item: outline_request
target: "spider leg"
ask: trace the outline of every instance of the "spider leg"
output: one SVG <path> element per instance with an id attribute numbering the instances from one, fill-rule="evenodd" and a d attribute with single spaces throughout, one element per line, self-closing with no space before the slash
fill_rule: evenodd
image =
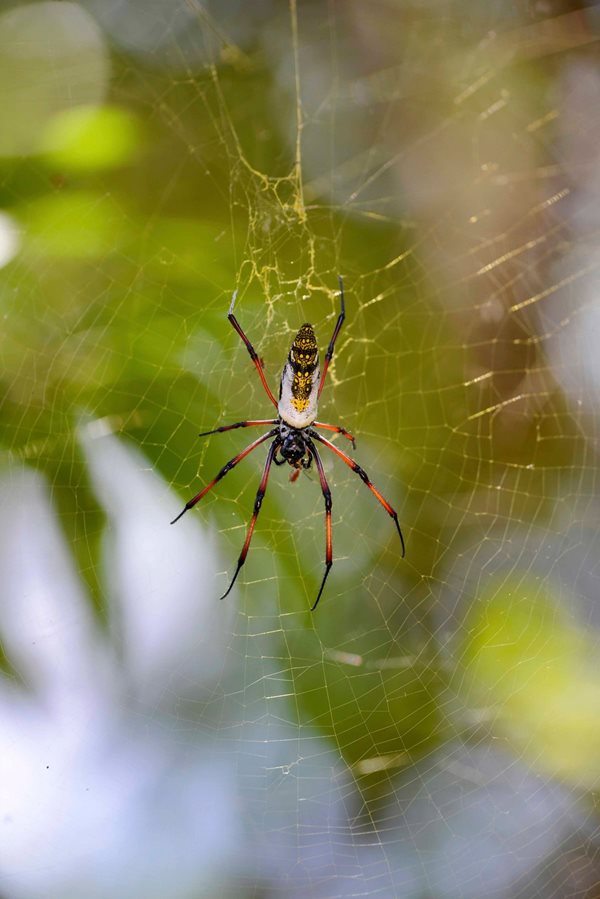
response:
<path id="1" fill-rule="evenodd" d="M 245 334 L 234 314 L 233 310 L 237 294 L 237 289 L 233 294 L 228 314 L 228 319 L 243 341 L 256 368 L 263 386 L 273 405 L 277 408 L 278 404 L 273 394 L 266 381 L 265 375 L 262 363 L 252 344 Z"/>
<path id="2" fill-rule="evenodd" d="M 279 442 L 276 438 L 272 443 L 268 453 L 264 468 L 263 473 L 255 499 L 253 513 L 247 532 L 246 537 L 237 565 L 236 570 L 230 584 L 226 591 L 219 599 L 223 599 L 228 595 L 233 587 L 242 566 L 244 565 L 248 552 L 255 525 L 262 503 L 266 490 L 270 470 L 272 462 L 279 447 Z"/>
<path id="3" fill-rule="evenodd" d="M 223 432 L 238 428 L 242 428 L 261 425 L 272 425 L 277 424 L 278 419 L 274 419 L 270 420 L 249 420 L 238 422 L 225 426 L 221 426 L 215 429 L 200 433 L 198 436 L 201 437 Z"/>
<path id="4" fill-rule="evenodd" d="M 342 276 L 338 276 L 339 280 L 341 305 L 341 310 L 336 323 L 333 334 L 326 353 L 317 396 L 319 398 L 323 388 L 329 364 L 333 355 L 335 343 L 345 317 L 345 311 L 344 292 Z"/>
<path id="5" fill-rule="evenodd" d="M 353 460 L 332 443 L 315 432 L 312 436 L 331 450 L 349 467 L 359 476 L 376 498 L 393 520 L 398 531 L 402 547 L 402 557 L 405 557 L 405 545 L 397 514 L 395 511 L 371 482 L 366 472 Z"/>
<path id="6" fill-rule="evenodd" d="M 333 563 L 332 558 L 332 540 L 331 519 L 332 501 L 331 492 L 325 474 L 320 456 L 312 441 L 309 444 L 311 454 L 313 455 L 317 466 L 322 491 L 325 503 L 326 527 L 326 537 L 325 570 L 316 600 L 311 608 L 311 612 L 315 610 L 318 604 L 324 588 L 328 575 Z"/>
<path id="7" fill-rule="evenodd" d="M 342 427 L 330 424 L 327 424 L 314 421 L 310 427 L 314 427 L 328 430 L 341 434 L 348 439 L 352 443 L 353 449 L 356 449 L 356 444 L 354 436 Z"/>
<path id="8" fill-rule="evenodd" d="M 224 465 L 213 480 L 206 486 L 199 493 L 186 503 L 182 511 L 171 523 L 172 525 L 181 518 L 185 512 L 192 508 L 198 502 L 208 493 L 217 482 L 221 479 L 245 457 L 262 443 L 268 439 L 275 436 L 277 429 L 273 429 L 266 434 L 262 436 L 253 442 Z"/>

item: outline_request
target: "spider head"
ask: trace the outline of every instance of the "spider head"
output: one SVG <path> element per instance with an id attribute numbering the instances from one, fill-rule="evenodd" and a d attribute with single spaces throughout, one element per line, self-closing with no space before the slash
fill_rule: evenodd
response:
<path id="1" fill-rule="evenodd" d="M 306 454 L 306 445 L 304 437 L 301 431 L 292 428 L 282 427 L 280 433 L 281 433 L 282 441 L 280 452 L 282 457 L 291 465 L 296 467 Z"/>

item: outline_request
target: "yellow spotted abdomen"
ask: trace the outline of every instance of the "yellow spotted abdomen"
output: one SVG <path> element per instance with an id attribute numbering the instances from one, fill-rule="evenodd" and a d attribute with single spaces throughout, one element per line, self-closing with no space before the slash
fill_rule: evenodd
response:
<path id="1" fill-rule="evenodd" d="M 312 326 L 306 322 L 298 331 L 291 348 L 282 375 L 278 408 L 279 414 L 286 423 L 295 428 L 304 428 L 311 424 L 317 417 L 317 398 L 320 375 L 318 348 Z"/>

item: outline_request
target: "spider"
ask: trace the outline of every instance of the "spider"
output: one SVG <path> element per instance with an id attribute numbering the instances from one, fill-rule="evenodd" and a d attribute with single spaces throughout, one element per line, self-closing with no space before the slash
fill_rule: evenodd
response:
<path id="1" fill-rule="evenodd" d="M 223 466 L 214 479 L 187 503 L 182 511 L 171 523 L 172 525 L 200 501 L 221 479 L 256 448 L 267 441 L 271 441 L 254 504 L 253 513 L 233 577 L 221 600 L 229 594 L 247 557 L 251 540 L 266 490 L 272 462 L 279 466 L 287 463 L 293 468 L 289 479 L 294 482 L 301 471 L 310 469 L 314 460 L 318 473 L 325 506 L 326 547 L 325 552 L 325 570 L 312 611 L 317 607 L 332 565 L 331 493 L 315 442 L 322 444 L 334 453 L 354 472 L 359 476 L 393 520 L 400 538 L 403 558 L 405 554 L 405 545 L 396 512 L 371 482 L 367 474 L 358 464 L 335 445 L 320 434 L 317 429 L 332 431 L 348 439 L 355 449 L 355 437 L 342 427 L 316 421 L 318 403 L 339 332 L 345 319 L 345 309 L 343 279 L 339 276 L 341 309 L 326 353 L 322 372 L 319 367 L 318 349 L 313 328 L 309 323 L 303 324 L 295 337 L 282 373 L 277 401 L 267 383 L 262 362 L 233 313 L 237 291 L 233 295 L 227 318 L 244 343 L 261 380 L 263 388 L 278 412 L 277 418 L 262 420 L 247 420 L 225 425 L 198 435 L 202 437 L 239 428 L 274 425 L 269 431 L 251 443 Z"/>

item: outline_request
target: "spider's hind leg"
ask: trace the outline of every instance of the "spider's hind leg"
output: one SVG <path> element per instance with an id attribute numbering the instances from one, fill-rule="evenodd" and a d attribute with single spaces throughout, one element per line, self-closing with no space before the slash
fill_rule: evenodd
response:
<path id="1" fill-rule="evenodd" d="M 352 471 L 358 475 L 388 514 L 393 520 L 399 535 L 402 551 L 402 555 L 403 559 L 405 555 L 405 545 L 403 536 L 398 519 L 398 515 L 394 509 L 372 483 L 367 474 L 356 461 L 352 459 L 343 452 L 336 446 L 325 438 L 315 432 L 311 435 L 321 443 L 325 445 L 341 459 Z"/>
<path id="2" fill-rule="evenodd" d="M 227 462 L 209 484 L 205 486 L 202 490 L 186 503 L 183 509 L 170 523 L 174 525 L 187 511 L 195 506 L 215 485 L 219 481 L 243 459 L 261 444 L 270 438 L 276 436 L 276 429 L 273 429 L 250 444 L 243 450 Z"/>
<path id="3" fill-rule="evenodd" d="M 314 455 L 319 475 L 320 483 L 325 505 L 326 540 L 325 561 L 325 570 L 318 593 L 317 597 L 310 611 L 315 611 L 322 594 L 331 568 L 333 564 L 332 549 L 332 529 L 331 524 L 332 498 L 330 489 L 325 474 L 321 459 L 316 447 L 312 444 L 310 448 L 311 455 Z"/>
<path id="4" fill-rule="evenodd" d="M 256 522 L 263 500 L 266 491 L 270 469 L 276 453 L 279 448 L 279 443 L 277 437 L 271 445 L 267 457 L 258 490 L 256 494 L 252 517 L 249 524 L 245 540 L 237 565 L 234 575 L 227 589 L 220 599 L 224 599 L 230 592 L 233 587 L 241 568 L 245 563 Z"/>

